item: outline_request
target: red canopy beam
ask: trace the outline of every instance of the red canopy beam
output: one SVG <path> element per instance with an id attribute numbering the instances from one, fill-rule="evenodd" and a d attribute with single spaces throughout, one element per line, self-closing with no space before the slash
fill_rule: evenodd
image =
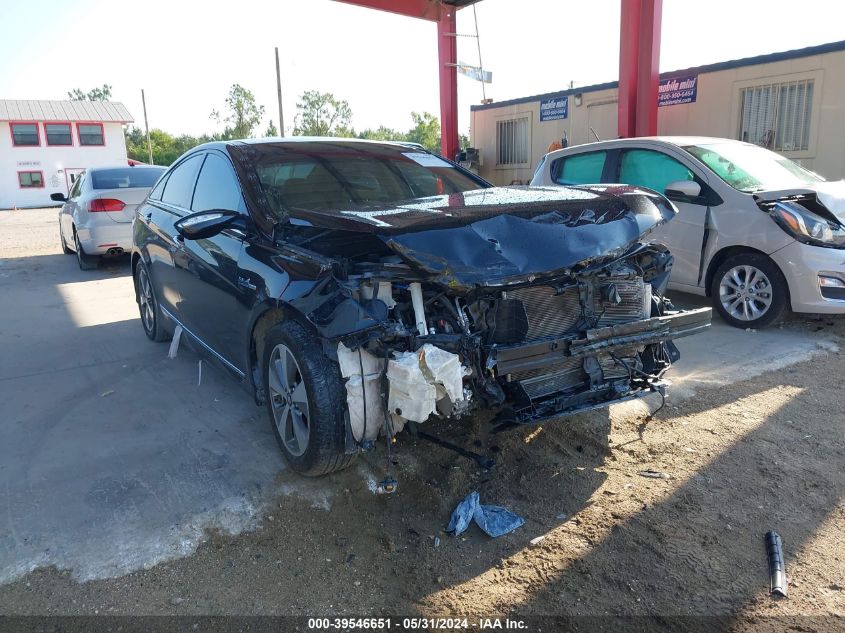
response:
<path id="1" fill-rule="evenodd" d="M 440 95 L 441 151 L 444 157 L 454 159 L 459 149 L 458 122 L 457 78 L 456 12 L 458 8 L 455 4 L 463 6 L 472 2 L 441 2 L 441 0 L 337 0 L 345 3 L 427 20 L 437 22 Z"/>
<path id="2" fill-rule="evenodd" d="M 441 135 L 441 154 L 452 161 L 460 149 L 458 129 L 457 65 L 456 11 L 455 7 L 444 6 L 441 11 L 441 15 L 437 24 L 440 95 Z"/>
<path id="3" fill-rule="evenodd" d="M 662 0 L 621 0 L 620 57 L 618 109 L 618 134 L 623 137 L 656 135 L 657 131 L 660 38 L 661 28 Z"/>

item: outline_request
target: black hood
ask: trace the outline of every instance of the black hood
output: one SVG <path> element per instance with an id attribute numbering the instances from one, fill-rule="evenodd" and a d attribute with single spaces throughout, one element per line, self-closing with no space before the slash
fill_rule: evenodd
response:
<path id="1" fill-rule="evenodd" d="M 501 187 L 413 200 L 393 206 L 368 206 L 345 210 L 319 211 L 291 210 L 291 218 L 321 227 L 374 234 L 408 263 L 438 277 L 440 281 L 454 287 L 488 286 L 522 282 L 529 278 L 555 274 L 596 261 L 619 256 L 647 232 L 672 218 L 678 211 L 663 197 L 648 190 L 615 185 L 611 186 L 553 188 Z"/>

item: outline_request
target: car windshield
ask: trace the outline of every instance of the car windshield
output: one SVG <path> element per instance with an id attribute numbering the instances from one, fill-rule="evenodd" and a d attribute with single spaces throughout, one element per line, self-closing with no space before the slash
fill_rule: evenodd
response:
<path id="1" fill-rule="evenodd" d="M 439 157 L 414 147 L 392 145 L 348 142 L 303 142 L 280 144 L 257 144 L 244 151 L 243 158 L 253 163 L 260 185 L 275 214 L 281 219 L 289 209 L 338 210 L 365 204 L 393 204 L 410 199 L 468 191 L 489 186 L 486 182 L 459 169 Z"/>
<path id="2" fill-rule="evenodd" d="M 151 187 L 155 184 L 166 168 L 162 167 L 127 167 L 120 168 L 97 170 L 91 171 L 92 187 L 98 189 L 143 188 Z"/>
<path id="3" fill-rule="evenodd" d="M 731 187 L 744 192 L 802 187 L 811 183 L 824 182 L 823 178 L 779 154 L 758 146 L 737 142 L 687 146 L 683 148 L 702 162 Z"/>

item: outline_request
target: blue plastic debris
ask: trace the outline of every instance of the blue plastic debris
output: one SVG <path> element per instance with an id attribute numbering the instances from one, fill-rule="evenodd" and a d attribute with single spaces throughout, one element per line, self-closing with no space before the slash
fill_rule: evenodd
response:
<path id="1" fill-rule="evenodd" d="M 478 492 L 473 491 L 462 501 L 458 505 L 453 512 L 448 525 L 446 531 L 457 536 L 465 531 L 473 519 L 480 528 L 491 537 L 498 537 L 513 531 L 524 524 L 523 518 L 500 506 L 488 505 L 481 505 Z"/>

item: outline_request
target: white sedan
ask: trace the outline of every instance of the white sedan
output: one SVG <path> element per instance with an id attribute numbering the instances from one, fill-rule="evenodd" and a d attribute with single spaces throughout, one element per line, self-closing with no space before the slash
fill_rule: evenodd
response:
<path id="1" fill-rule="evenodd" d="M 650 188 L 669 197 L 680 211 L 673 220 L 653 231 L 652 238 L 666 245 L 675 257 L 669 288 L 712 297 L 715 307 L 727 323 L 739 327 L 762 327 L 776 322 L 790 309 L 799 313 L 845 314 L 845 181 L 829 182 L 787 158 L 758 146 L 733 140 L 704 137 L 655 137 L 624 139 L 580 145 L 551 152 L 541 159 L 530 185 L 572 185 L 602 183 L 621 183 Z"/>
<path id="2" fill-rule="evenodd" d="M 137 207 L 146 197 L 166 168 L 162 167 L 137 165 L 122 167 L 101 167 L 88 169 L 77 177 L 67 196 L 58 192 L 51 195 L 52 200 L 64 203 L 59 214 L 59 230 L 63 251 L 68 254 L 76 253 L 80 268 L 84 270 L 95 269 L 102 255 L 120 255 L 130 250 L 132 242 L 132 221 Z"/>

